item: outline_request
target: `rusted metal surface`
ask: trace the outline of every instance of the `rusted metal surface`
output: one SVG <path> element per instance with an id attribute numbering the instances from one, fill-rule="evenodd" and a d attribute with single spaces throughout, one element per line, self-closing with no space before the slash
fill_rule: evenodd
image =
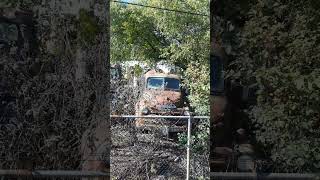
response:
<path id="1" fill-rule="evenodd" d="M 182 94 L 180 91 L 164 90 L 153 90 L 145 89 L 141 98 L 140 103 L 139 101 L 139 106 L 143 106 L 150 107 L 148 108 L 155 110 L 160 110 L 161 106 L 161 105 L 165 105 L 170 103 L 177 104 L 181 99 Z M 181 106 L 180 104 L 177 106 Z"/>
<path id="2" fill-rule="evenodd" d="M 136 116 L 140 116 L 144 115 L 143 110 L 147 110 L 149 115 L 175 116 L 176 119 L 180 116 L 184 115 L 188 109 L 185 104 L 185 98 L 183 93 L 180 88 L 176 89 L 164 88 L 166 87 L 153 89 L 147 87 L 146 85 L 144 89 L 143 93 L 135 108 Z M 182 126 L 186 128 L 174 128 L 177 130 L 185 131 L 187 128 L 187 121 L 179 120 L 175 122 L 166 119 L 162 117 L 158 117 L 162 119 L 157 119 L 137 118 L 135 122 L 136 126 L 140 128 L 141 127 L 152 127 L 157 126 L 160 128 L 163 126 Z M 178 74 L 170 73 L 159 72 L 155 70 L 150 70 L 144 75 L 144 80 L 147 85 L 148 78 L 169 78 L 177 80 L 181 83 L 181 79 Z"/>

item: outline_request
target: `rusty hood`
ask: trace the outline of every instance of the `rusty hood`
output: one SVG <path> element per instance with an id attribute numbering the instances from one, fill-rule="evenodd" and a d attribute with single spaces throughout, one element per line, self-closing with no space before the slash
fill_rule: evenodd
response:
<path id="1" fill-rule="evenodd" d="M 179 91 L 161 90 L 147 90 L 143 95 L 141 100 L 139 104 L 145 107 L 155 108 L 162 105 L 170 104 L 174 104 L 178 107 L 181 100 L 181 92 Z"/>

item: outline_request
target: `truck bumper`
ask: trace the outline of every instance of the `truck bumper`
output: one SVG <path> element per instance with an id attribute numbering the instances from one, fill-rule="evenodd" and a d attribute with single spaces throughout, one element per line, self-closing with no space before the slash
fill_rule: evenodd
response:
<path id="1" fill-rule="evenodd" d="M 187 130 L 187 126 L 178 126 L 170 125 L 172 126 L 162 125 L 146 124 L 139 124 L 139 125 L 135 127 L 140 130 L 144 130 L 156 132 L 160 132 L 163 135 L 168 135 L 170 133 L 177 133 L 186 132 Z"/>

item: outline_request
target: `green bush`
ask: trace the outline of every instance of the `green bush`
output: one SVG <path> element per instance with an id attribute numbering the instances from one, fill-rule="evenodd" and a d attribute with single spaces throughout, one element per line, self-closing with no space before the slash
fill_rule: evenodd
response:
<path id="1" fill-rule="evenodd" d="M 191 107 L 196 115 L 201 115 L 205 116 L 209 115 L 209 65 L 200 63 L 193 63 L 189 64 L 185 74 L 186 76 L 185 85 L 189 88 L 190 92 L 189 98 Z M 200 119 L 198 124 L 197 124 L 196 128 L 192 133 L 192 146 L 194 151 L 204 151 L 208 150 L 209 130 L 209 119 Z M 186 141 L 186 133 L 180 135 L 180 143 L 185 145 Z"/>
<path id="2" fill-rule="evenodd" d="M 275 171 L 288 172 L 314 172 L 319 170 L 320 166 L 320 145 L 319 115 L 320 105 L 319 101 L 320 93 L 320 48 L 319 13 L 314 10 L 315 2 L 296 2 L 268 1 L 264 0 L 253 4 L 247 14 L 248 18 L 244 26 L 240 28 L 234 38 L 239 40 L 239 43 L 234 46 L 236 56 L 233 65 L 233 69 L 228 72 L 230 76 L 237 76 L 241 78 L 243 84 L 257 83 L 259 87 L 257 98 L 258 102 L 254 107 L 250 108 L 249 114 L 253 123 L 256 123 L 258 129 L 255 133 L 258 141 L 264 145 L 266 153 L 270 154 L 276 168 Z"/>

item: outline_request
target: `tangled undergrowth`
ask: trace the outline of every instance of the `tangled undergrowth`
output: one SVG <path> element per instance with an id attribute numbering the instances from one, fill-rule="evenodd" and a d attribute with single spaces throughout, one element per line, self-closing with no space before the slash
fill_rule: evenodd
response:
<path id="1" fill-rule="evenodd" d="M 41 8 L 37 6 L 43 14 L 37 18 L 35 27 L 38 44 L 37 49 L 30 44 L 34 43 L 28 38 L 28 26 L 23 28 L 23 48 L 19 49 L 14 45 L 6 49 L 1 49 L 0 68 L 0 168 L 7 169 L 13 169 L 18 167 L 17 160 L 24 160 L 33 161 L 33 169 L 79 169 L 84 161 L 81 146 L 85 132 L 93 128 L 94 124 L 99 118 L 108 119 L 108 116 L 101 117 L 96 116 L 101 112 L 99 105 L 108 103 L 106 102 L 97 102 L 97 94 L 104 94 L 102 99 L 106 100 L 108 89 L 98 90 L 109 84 L 106 71 L 101 71 L 101 67 L 107 67 L 102 60 L 106 58 L 105 50 L 108 45 L 106 41 L 106 32 L 102 31 L 96 34 L 94 38 L 94 44 L 89 46 L 85 41 L 78 37 L 77 28 L 79 21 L 72 15 L 61 15 L 59 11 L 44 4 Z M 27 50 L 38 52 L 36 56 L 31 56 Z M 99 21 L 99 26 L 105 22 Z M 90 131 L 89 136 L 95 133 Z M 79 51 L 83 54 L 74 53 Z"/>

